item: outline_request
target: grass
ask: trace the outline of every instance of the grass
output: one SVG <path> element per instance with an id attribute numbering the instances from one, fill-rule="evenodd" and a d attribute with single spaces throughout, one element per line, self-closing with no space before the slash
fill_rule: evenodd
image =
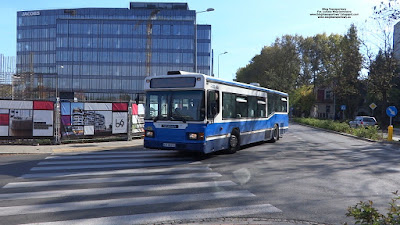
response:
<path id="1" fill-rule="evenodd" d="M 366 128 L 362 127 L 356 128 L 351 128 L 348 123 L 344 122 L 338 122 L 331 120 L 323 120 L 312 118 L 294 118 L 293 121 L 299 123 L 321 128 L 349 134 L 359 137 L 371 139 L 376 140 L 380 139 L 380 137 L 378 133 L 378 127 L 370 127 Z"/>

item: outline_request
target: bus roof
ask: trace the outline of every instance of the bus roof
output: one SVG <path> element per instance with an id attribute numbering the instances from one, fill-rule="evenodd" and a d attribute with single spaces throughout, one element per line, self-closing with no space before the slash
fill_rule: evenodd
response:
<path id="1" fill-rule="evenodd" d="M 231 86 L 244 88 L 254 90 L 272 93 L 278 94 L 287 97 L 289 95 L 287 93 L 262 87 L 244 83 L 232 81 L 229 81 L 203 74 L 191 72 L 181 71 L 172 71 L 167 73 L 169 74 L 167 75 L 163 75 L 159 76 L 149 77 L 146 79 L 151 78 L 149 79 L 156 78 L 168 78 L 175 77 L 196 76 L 200 76 L 204 77 L 207 81 L 226 85 Z"/>
<path id="2" fill-rule="evenodd" d="M 244 83 L 232 81 L 227 81 L 222 79 L 209 76 L 205 76 L 207 80 L 213 82 L 227 85 L 231 86 L 240 87 L 248 89 L 261 91 L 279 94 L 279 95 L 288 96 L 288 94 L 283 92 L 266 88 Z"/>

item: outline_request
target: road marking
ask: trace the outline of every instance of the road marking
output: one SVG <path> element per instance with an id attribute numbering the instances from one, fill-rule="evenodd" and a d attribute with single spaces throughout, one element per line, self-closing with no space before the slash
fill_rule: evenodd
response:
<path id="1" fill-rule="evenodd" d="M 75 196 L 80 196 L 99 195 L 121 193 L 149 192 L 154 191 L 179 190 L 184 189 L 209 188 L 212 187 L 225 187 L 238 185 L 231 181 L 209 181 L 207 182 L 197 182 L 187 183 L 169 184 L 149 185 L 135 186 L 113 187 L 101 188 L 79 189 L 66 190 L 48 191 L 32 192 L 16 193 L 12 193 L 0 194 L 0 200 L 32 199 L 43 198 L 61 198 Z"/>
<path id="2" fill-rule="evenodd" d="M 38 224 L 49 225 L 75 225 L 73 224 L 86 225 L 92 224 L 101 225 L 128 224 L 143 224 L 164 222 L 169 221 L 194 219 L 213 218 L 236 217 L 240 216 L 249 215 L 269 213 L 281 213 L 282 211 L 275 207 L 269 204 L 262 204 L 258 205 L 251 205 L 232 207 L 211 208 L 207 209 L 191 210 L 167 212 L 142 214 L 122 216 L 103 217 L 97 218 L 92 218 L 73 220 L 60 221 L 43 223 L 32 223 L 38 225 Z"/>
<path id="3" fill-rule="evenodd" d="M 38 173 L 26 174 L 20 177 L 25 179 L 40 178 L 70 177 L 73 176 L 98 176 L 105 175 L 128 174 L 135 174 L 158 173 L 166 173 L 164 172 L 173 173 L 177 172 L 198 171 L 211 171 L 212 169 L 208 167 L 204 166 L 193 166 L 189 167 L 184 167 L 162 168 L 146 168 L 128 169 L 105 171 L 82 172 L 78 171 L 49 173 Z"/>
<path id="4" fill-rule="evenodd" d="M 149 154 L 164 154 L 168 153 L 175 154 L 180 152 L 178 151 L 172 151 L 150 150 L 142 150 L 128 151 L 130 150 L 122 151 L 113 151 L 115 150 L 107 151 L 108 150 L 104 151 L 86 152 L 73 152 L 59 153 L 55 153 L 51 154 L 54 156 L 58 156 L 79 155 L 105 155 L 109 154 L 113 155 L 118 154 L 144 154 L 142 153 Z"/>
<path id="5" fill-rule="evenodd" d="M 120 164 L 98 165 L 86 165 L 68 166 L 70 165 L 62 166 L 54 166 L 38 167 L 34 167 L 30 170 L 33 171 L 44 171 L 51 170 L 49 171 L 60 170 L 65 170 L 82 169 L 113 168 L 133 168 L 162 166 L 166 166 L 183 165 L 183 164 L 188 165 L 196 165 L 201 164 L 201 162 L 185 161 L 167 161 L 165 162 L 154 162 L 142 163 L 130 164 L 132 163 L 124 164 Z"/>
<path id="6" fill-rule="evenodd" d="M 7 184 L 2 188 L 19 188 L 24 187 L 26 188 L 44 186 L 62 186 L 67 185 L 88 184 L 105 183 L 128 182 L 137 181 L 154 180 L 177 179 L 202 178 L 206 178 L 221 177 L 222 175 L 218 173 L 211 172 L 209 173 L 194 173 L 184 174 L 162 175 L 135 176 L 123 177 L 96 178 L 86 179 L 81 179 L 61 180 L 39 181 L 17 182 Z"/>
<path id="7" fill-rule="evenodd" d="M 178 158 L 174 159 L 168 158 L 129 158 L 125 157 L 124 159 L 117 159 L 97 160 L 73 160 L 75 161 L 67 160 L 46 161 L 38 163 L 38 165 L 50 165 L 69 164 L 67 165 L 76 164 L 86 164 L 107 163 L 111 163 L 132 162 L 146 162 L 161 161 L 184 160 L 188 161 L 191 159 L 189 158 Z"/>
<path id="8" fill-rule="evenodd" d="M 78 155 L 54 155 L 46 157 L 45 159 L 59 160 L 70 159 L 104 159 L 113 158 L 117 158 L 136 157 L 134 158 L 143 157 L 156 157 L 154 156 L 161 157 L 169 157 L 180 156 L 175 153 L 176 152 L 171 153 L 167 153 L 163 152 L 165 153 L 151 153 L 147 154 L 145 153 L 141 154 L 135 153 L 137 154 L 119 154 L 111 155 L 107 154 L 103 155 L 84 155 L 86 154 Z"/>
<path id="9" fill-rule="evenodd" d="M 243 191 L 227 191 L 208 193 L 192 194 L 169 195 L 145 197 L 123 198 L 102 200 L 84 201 L 74 202 L 31 205 L 22 206 L 0 207 L 0 216 L 4 216 L 39 213 L 61 212 L 79 210 L 94 209 L 116 207 L 122 207 L 144 205 L 157 204 L 174 203 L 193 202 L 222 199 L 240 198 L 249 197 L 255 197 L 255 195 L 245 190 Z"/>
<path id="10" fill-rule="evenodd" d="M 385 170 L 389 171 L 393 171 L 400 172 L 400 168 L 388 168 Z"/>

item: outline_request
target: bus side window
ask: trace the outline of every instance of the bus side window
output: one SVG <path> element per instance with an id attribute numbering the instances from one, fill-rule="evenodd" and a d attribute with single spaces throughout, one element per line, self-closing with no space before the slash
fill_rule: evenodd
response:
<path id="1" fill-rule="evenodd" d="M 249 96 L 247 97 L 248 105 L 248 117 L 251 118 L 260 117 L 257 114 L 257 97 L 253 96 Z"/>
<path id="2" fill-rule="evenodd" d="M 258 98 L 257 99 L 257 117 L 265 117 L 266 115 L 265 111 L 266 107 L 266 102 L 265 98 L 260 97 Z"/>
<path id="3" fill-rule="evenodd" d="M 223 92 L 222 95 L 222 115 L 223 119 L 237 118 L 236 117 L 236 95 L 232 93 L 227 93 Z"/>
<path id="4" fill-rule="evenodd" d="M 281 112 L 287 112 L 287 100 L 288 102 L 287 98 L 283 97 L 279 100 L 281 100 Z"/>
<path id="5" fill-rule="evenodd" d="M 208 91 L 207 100 L 207 117 L 211 119 L 215 117 L 219 112 L 219 95 L 218 91 Z"/>

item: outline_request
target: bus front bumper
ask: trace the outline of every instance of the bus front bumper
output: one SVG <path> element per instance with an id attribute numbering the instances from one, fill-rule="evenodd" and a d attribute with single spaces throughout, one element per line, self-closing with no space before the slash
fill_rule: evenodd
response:
<path id="1" fill-rule="evenodd" d="M 146 148 L 153 149 L 172 150 L 187 151 L 194 152 L 205 153 L 206 148 L 206 144 L 205 142 L 195 143 L 172 142 L 150 140 L 149 140 L 144 139 L 144 147 Z"/>

